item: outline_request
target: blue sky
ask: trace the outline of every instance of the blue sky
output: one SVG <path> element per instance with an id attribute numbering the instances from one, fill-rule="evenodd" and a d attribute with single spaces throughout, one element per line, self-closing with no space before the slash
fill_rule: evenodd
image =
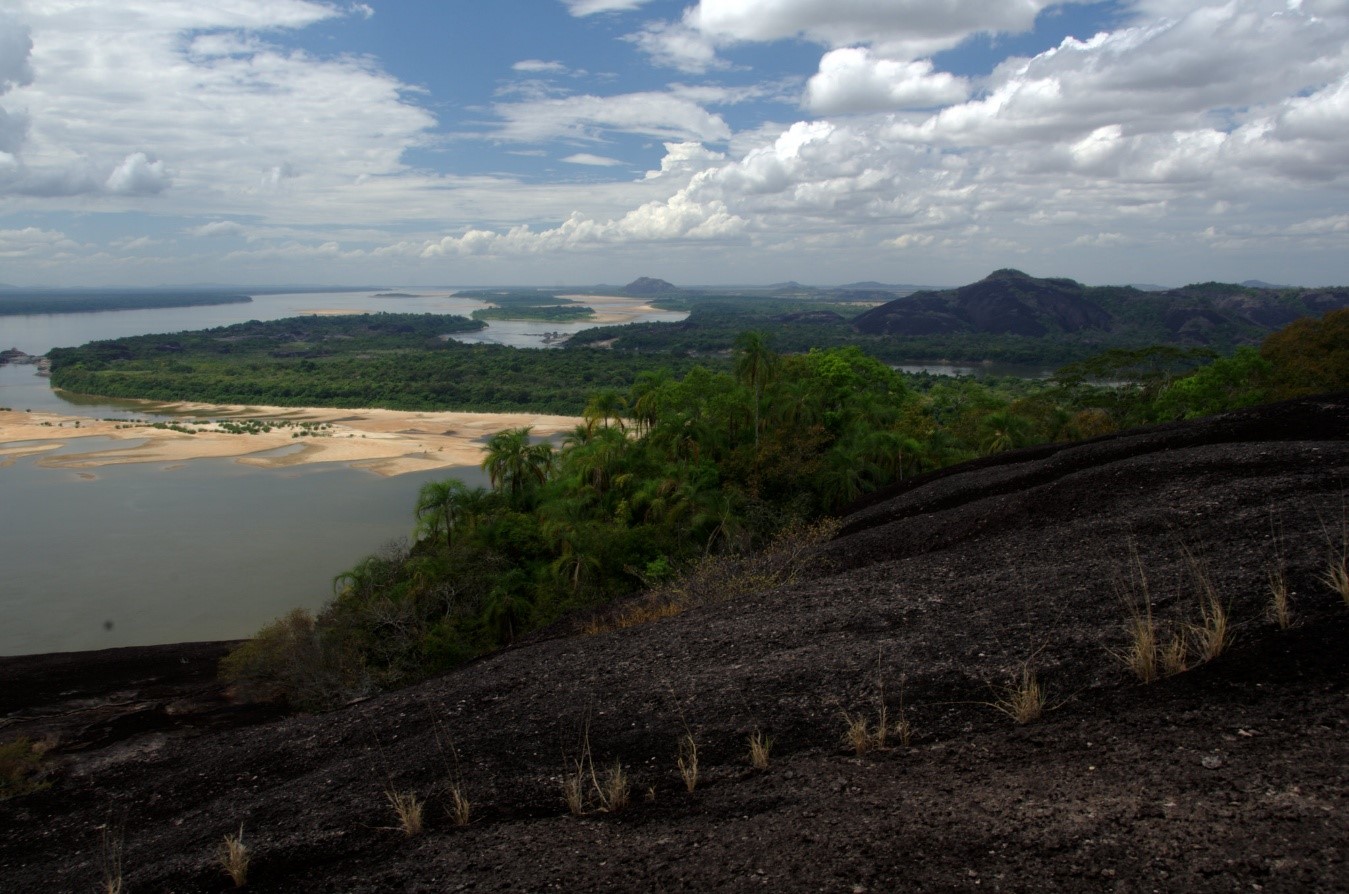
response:
<path id="1" fill-rule="evenodd" d="M 1349 0 L 696 0 L 398 0 L 357 3 L 311 0 L 10 0 L 0 12 L 0 282 L 14 284 L 322 283 L 399 285 L 620 283 L 645 274 L 681 284 L 882 281 L 956 285 L 1005 266 L 1093 283 L 1261 279 L 1302 284 L 1349 284 Z"/>

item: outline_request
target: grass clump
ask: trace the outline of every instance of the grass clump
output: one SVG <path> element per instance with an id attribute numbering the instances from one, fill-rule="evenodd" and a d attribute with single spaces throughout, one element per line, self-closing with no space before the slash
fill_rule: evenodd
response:
<path id="1" fill-rule="evenodd" d="M 594 805 L 600 812 L 616 813 L 629 806 L 631 794 L 631 781 L 619 760 L 601 776 L 594 765 L 587 727 L 582 737 L 579 757 L 570 760 L 562 781 L 562 794 L 569 811 L 573 816 L 583 816 Z"/>
<path id="2" fill-rule="evenodd" d="M 1347 606 L 1349 606 L 1349 552 L 1342 550 L 1338 555 L 1332 555 L 1322 576 L 1323 582 L 1334 592 L 1338 594 Z"/>
<path id="3" fill-rule="evenodd" d="M 1039 682 L 1036 674 L 1028 662 L 1023 664 L 1019 681 L 1006 687 L 1001 698 L 994 702 L 993 706 L 1019 724 L 1031 723 L 1042 716 L 1046 706 L 1046 693 L 1044 688 Z"/>
<path id="4" fill-rule="evenodd" d="M 769 765 L 773 739 L 765 734 L 760 730 L 756 729 L 748 738 L 749 760 L 752 767 L 759 770 L 766 770 Z"/>
<path id="5" fill-rule="evenodd" d="M 390 788 L 385 791 L 386 796 L 397 816 L 402 830 L 407 837 L 415 837 L 423 831 L 423 804 L 414 791 L 401 792 Z"/>
<path id="6" fill-rule="evenodd" d="M 697 786 L 699 778 L 698 749 L 697 743 L 691 733 L 686 733 L 679 741 L 678 748 L 677 765 L 687 791 L 692 794 Z"/>
<path id="7" fill-rule="evenodd" d="M 450 784 L 449 791 L 450 800 L 449 807 L 449 815 L 454 825 L 458 827 L 466 827 L 470 824 L 472 806 L 471 802 L 464 792 L 462 785 L 456 782 Z"/>
<path id="8" fill-rule="evenodd" d="M 598 780 L 593 781 L 602 810 L 606 812 L 618 812 L 627 807 L 630 801 L 631 786 L 627 773 L 620 762 L 616 760 L 613 766 L 606 771 L 602 781 Z"/>
<path id="9" fill-rule="evenodd" d="M 1290 589 L 1285 570 L 1280 566 L 1270 570 L 1268 578 L 1270 600 L 1269 615 L 1282 630 L 1286 630 L 1291 626 L 1292 620 Z"/>
<path id="10" fill-rule="evenodd" d="M 243 887 L 247 881 L 248 871 L 251 855 L 248 847 L 244 841 L 242 823 L 237 834 L 226 834 L 223 839 L 218 852 L 218 861 L 225 874 L 229 876 L 236 887 Z"/>
<path id="11" fill-rule="evenodd" d="M 123 858 L 124 848 L 124 839 L 120 829 L 115 833 L 107 824 L 99 827 L 100 839 L 97 860 L 102 878 L 100 889 L 103 894 L 123 894 L 124 888 Z"/>

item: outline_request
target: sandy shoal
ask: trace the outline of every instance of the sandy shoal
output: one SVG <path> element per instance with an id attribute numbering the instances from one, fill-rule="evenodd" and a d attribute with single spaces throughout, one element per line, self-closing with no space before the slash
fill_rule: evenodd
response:
<path id="1" fill-rule="evenodd" d="M 624 296 L 603 296 L 576 294 L 558 295 L 558 297 L 570 299 L 590 307 L 594 310 L 595 314 L 591 319 L 583 321 L 590 324 L 605 325 L 629 323 L 649 315 L 669 312 L 635 298 Z"/>
<path id="2" fill-rule="evenodd" d="M 46 412 L 0 411 L 0 468 L 24 457 L 40 455 L 39 466 L 80 470 L 122 463 L 177 463 L 200 459 L 234 458 L 241 463 L 269 468 L 335 461 L 383 475 L 395 475 L 447 467 L 477 465 L 482 459 L 482 439 L 510 427 L 531 426 L 534 435 L 551 436 L 571 429 L 582 420 L 574 417 L 524 413 L 414 412 L 374 409 L 303 408 L 147 402 L 139 412 L 179 415 L 184 425 L 201 430 L 193 434 L 126 423 L 139 415 L 135 409 L 126 411 L 124 421 L 106 421 Z M 286 425 L 260 434 L 231 434 L 206 421 L 226 419 L 329 423 L 320 437 L 293 437 L 300 428 Z M 81 453 L 80 441 L 87 438 L 112 439 L 113 445 L 101 442 Z M 54 450 L 70 445 L 72 452 L 50 455 Z"/>

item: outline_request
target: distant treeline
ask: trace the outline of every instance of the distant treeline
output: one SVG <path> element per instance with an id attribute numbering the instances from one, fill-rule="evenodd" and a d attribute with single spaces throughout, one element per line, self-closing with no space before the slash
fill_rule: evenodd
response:
<path id="1" fill-rule="evenodd" d="M 233 292 L 201 291 L 148 292 L 140 290 L 89 290 L 47 291 L 0 291 L 0 315 L 51 314 L 216 305 L 252 302 L 250 295 Z"/>

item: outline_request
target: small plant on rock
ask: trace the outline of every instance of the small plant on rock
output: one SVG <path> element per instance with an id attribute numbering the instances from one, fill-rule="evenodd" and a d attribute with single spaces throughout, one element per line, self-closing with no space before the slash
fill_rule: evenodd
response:
<path id="1" fill-rule="evenodd" d="M 596 792 L 603 811 L 613 813 L 619 812 L 628 806 L 630 799 L 631 786 L 627 773 L 620 762 L 616 760 L 614 764 L 605 774 L 603 780 L 593 779 Z"/>
<path id="2" fill-rule="evenodd" d="M 1022 668 L 1019 682 L 1006 686 L 1003 696 L 992 705 L 1005 714 L 1018 724 L 1026 724 L 1041 718 L 1046 706 L 1046 692 L 1027 661 Z"/>
<path id="3" fill-rule="evenodd" d="M 251 855 L 243 836 L 243 826 L 242 823 L 237 834 L 226 834 L 223 839 L 218 852 L 218 861 L 226 875 L 230 877 L 236 887 L 243 887 L 247 881 L 248 869 Z"/>
<path id="4" fill-rule="evenodd" d="M 1280 629 L 1286 630 L 1291 626 L 1292 616 L 1290 597 L 1290 589 L 1285 570 L 1281 565 L 1269 571 L 1269 584 L 1270 598 L 1269 615 L 1276 622 Z"/>
<path id="5" fill-rule="evenodd" d="M 773 739 L 765 734 L 760 730 L 756 729 L 749 737 L 748 742 L 750 763 L 753 768 L 761 770 L 768 769 Z"/>
<path id="6" fill-rule="evenodd" d="M 423 831 L 423 804 L 414 791 L 401 792 L 390 788 L 385 791 L 386 797 L 393 808 L 399 820 L 401 829 L 407 837 L 414 837 Z"/>
<path id="7" fill-rule="evenodd" d="M 124 890 L 123 857 L 124 841 L 120 828 L 116 833 L 106 824 L 99 828 L 100 838 L 98 856 L 98 864 L 102 877 L 101 891 L 105 894 L 121 894 Z"/>
<path id="8" fill-rule="evenodd" d="M 697 786 L 699 778 L 698 749 L 697 743 L 691 733 L 687 733 L 679 740 L 678 749 L 677 764 L 686 788 L 689 793 L 693 793 Z"/>
<path id="9" fill-rule="evenodd" d="M 450 784 L 449 790 L 450 800 L 449 814 L 456 827 L 465 827 L 470 824 L 472 804 L 464 792 L 461 784 L 456 782 Z"/>
<path id="10" fill-rule="evenodd" d="M 1173 676 L 1184 672 L 1189 669 L 1188 655 L 1189 647 L 1186 637 L 1180 633 L 1173 635 L 1167 646 L 1161 650 L 1160 657 L 1162 672 L 1167 676 Z"/>

